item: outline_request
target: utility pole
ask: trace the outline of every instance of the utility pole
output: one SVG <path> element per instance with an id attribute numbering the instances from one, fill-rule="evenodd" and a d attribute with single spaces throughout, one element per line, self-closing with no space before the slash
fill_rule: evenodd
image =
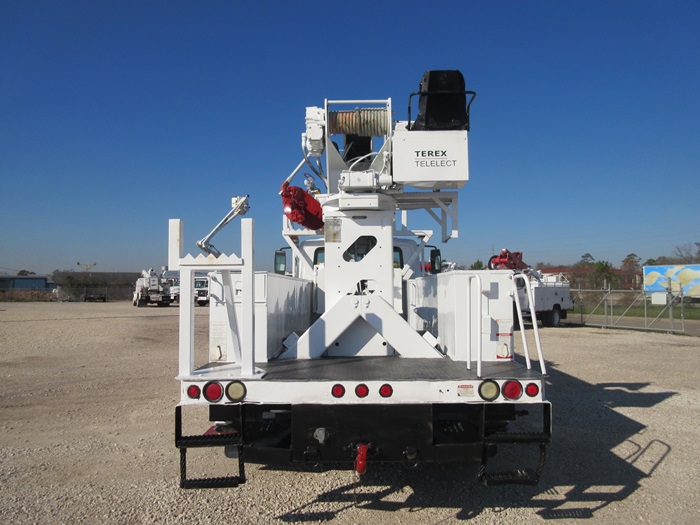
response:
<path id="1" fill-rule="evenodd" d="M 87 272 L 96 265 L 96 262 L 94 262 L 90 264 L 82 264 L 79 262 L 77 262 L 77 266 L 79 266 L 83 268 L 83 271 Z"/>
<path id="2" fill-rule="evenodd" d="M 79 262 L 77 262 L 77 266 L 80 266 L 86 274 L 91 268 L 92 268 L 96 266 L 96 262 L 86 264 L 82 264 Z M 83 278 L 84 290 L 83 300 L 87 300 L 87 280 Z"/>

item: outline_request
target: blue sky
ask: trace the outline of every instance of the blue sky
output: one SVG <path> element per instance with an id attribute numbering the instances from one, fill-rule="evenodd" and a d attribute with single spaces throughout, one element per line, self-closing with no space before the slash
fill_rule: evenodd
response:
<path id="1" fill-rule="evenodd" d="M 273 250 L 282 245 L 279 186 L 299 161 L 306 106 L 322 106 L 324 99 L 392 98 L 396 119 L 405 119 L 408 98 L 427 69 L 460 69 L 477 97 L 473 105 L 470 141 L 470 182 L 460 190 L 460 235 L 442 247 L 446 259 L 469 264 L 505 247 L 524 252 L 526 262 L 575 263 L 584 252 L 617 265 L 632 251 L 644 259 L 672 254 L 676 246 L 700 241 L 700 4 L 696 1 L 499 1 L 370 2 L 8 1 L 0 3 L 0 274 L 27 268 L 40 274 L 96 261 L 95 271 L 137 271 L 166 264 L 168 218 L 184 219 L 186 250 L 197 254 L 195 244 L 228 212 L 231 196 L 251 194 L 250 217 L 255 218 L 257 267 L 271 268 Z M 224 252 L 238 251 L 239 223 L 232 224 L 213 241 Z"/>

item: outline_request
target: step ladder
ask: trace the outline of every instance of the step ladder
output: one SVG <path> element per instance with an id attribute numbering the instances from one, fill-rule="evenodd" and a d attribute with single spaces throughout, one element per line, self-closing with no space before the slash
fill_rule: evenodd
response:
<path id="1" fill-rule="evenodd" d="M 238 433 L 220 433 L 186 436 L 182 436 L 182 406 L 176 406 L 175 419 L 175 443 L 180 452 L 180 487 L 184 489 L 197 488 L 234 488 L 246 482 L 242 449 L 242 436 Z M 187 479 L 187 448 L 200 448 L 202 447 L 236 447 L 238 460 L 238 475 L 233 476 Z"/>
<path id="2" fill-rule="evenodd" d="M 486 419 L 487 405 L 483 408 L 481 421 L 482 455 L 480 467 L 478 473 L 478 479 L 487 486 L 512 484 L 527 485 L 537 485 L 541 476 L 546 456 L 546 447 L 551 443 L 551 404 L 545 402 L 542 406 L 543 411 L 542 422 L 542 432 L 511 432 L 503 431 L 491 432 L 487 431 Z M 490 472 L 486 470 L 489 453 L 492 447 L 500 445 L 524 445 L 535 446 L 539 448 L 539 460 L 535 469 L 519 468 L 506 471 L 498 471 Z"/>

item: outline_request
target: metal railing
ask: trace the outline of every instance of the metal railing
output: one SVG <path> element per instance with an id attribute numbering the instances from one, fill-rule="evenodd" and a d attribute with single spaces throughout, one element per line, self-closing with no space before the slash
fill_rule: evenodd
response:
<path id="1" fill-rule="evenodd" d="M 529 354 L 529 350 L 525 332 L 522 328 L 524 325 L 523 310 L 517 288 L 517 281 L 520 280 L 523 282 L 528 299 L 528 305 L 535 305 L 534 295 L 530 283 L 529 277 L 521 273 L 517 273 L 513 275 L 513 294 L 517 315 L 517 320 L 521 329 L 521 333 L 524 356 L 526 360 L 527 369 L 531 369 L 531 359 Z M 542 374 L 546 374 L 546 369 L 540 340 L 536 314 L 533 308 L 531 313 L 535 340 L 540 370 Z"/>

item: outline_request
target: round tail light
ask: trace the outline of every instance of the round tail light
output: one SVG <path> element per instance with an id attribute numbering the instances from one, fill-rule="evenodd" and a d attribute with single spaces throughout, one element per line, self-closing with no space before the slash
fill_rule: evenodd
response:
<path id="1" fill-rule="evenodd" d="M 504 397 L 511 400 L 515 400 L 520 398 L 523 392 L 523 388 L 520 382 L 513 380 L 509 380 L 504 383 L 502 390 Z"/>
<path id="2" fill-rule="evenodd" d="M 392 396 L 393 394 L 393 387 L 389 384 L 384 384 L 380 387 L 379 392 L 380 396 L 384 398 L 388 398 Z"/>
<path id="3" fill-rule="evenodd" d="M 233 381 L 226 386 L 226 395 L 229 400 L 233 402 L 239 402 L 244 399 L 247 394 L 247 389 L 245 385 L 240 381 Z"/>
<path id="4" fill-rule="evenodd" d="M 530 397 L 534 397 L 538 395 L 540 390 L 539 386 L 537 384 L 533 383 L 529 383 L 525 388 L 525 393 Z"/>
<path id="5" fill-rule="evenodd" d="M 195 385 L 189 385 L 187 389 L 187 396 L 193 399 L 199 399 L 201 392 L 199 386 Z"/>
<path id="6" fill-rule="evenodd" d="M 334 398 L 340 398 L 344 396 L 345 394 L 345 388 L 343 385 L 339 384 L 334 384 L 331 390 L 331 393 Z"/>
<path id="7" fill-rule="evenodd" d="M 212 381 L 206 384 L 203 389 L 203 395 L 206 400 L 210 402 L 218 402 L 223 396 L 223 389 L 221 385 L 217 382 Z"/>
<path id="8" fill-rule="evenodd" d="M 486 401 L 493 401 L 498 397 L 500 393 L 500 389 L 499 384 L 492 380 L 486 380 L 481 383 L 478 389 L 479 396 Z"/>
<path id="9" fill-rule="evenodd" d="M 357 397 L 362 398 L 367 397 L 369 393 L 369 388 L 364 384 L 360 384 L 355 388 L 355 392 L 357 396 Z"/>

